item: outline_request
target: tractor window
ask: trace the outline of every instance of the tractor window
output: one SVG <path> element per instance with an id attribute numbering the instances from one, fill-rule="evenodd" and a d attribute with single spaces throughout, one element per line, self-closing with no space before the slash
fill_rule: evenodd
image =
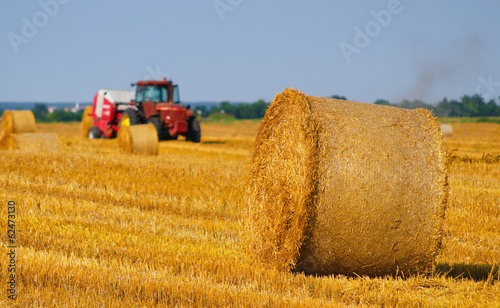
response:
<path id="1" fill-rule="evenodd" d="M 173 97 L 172 99 L 173 103 L 177 103 L 176 104 L 180 103 L 180 98 L 178 85 L 174 85 L 173 88 Z"/>
<path id="2" fill-rule="evenodd" d="M 141 103 L 145 101 L 154 102 L 168 102 L 168 88 L 154 85 L 148 85 L 144 86 L 138 86 L 136 94 L 136 103 Z"/>

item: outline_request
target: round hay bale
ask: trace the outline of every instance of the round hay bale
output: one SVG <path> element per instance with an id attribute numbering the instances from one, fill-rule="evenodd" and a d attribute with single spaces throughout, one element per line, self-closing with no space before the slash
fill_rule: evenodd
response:
<path id="1" fill-rule="evenodd" d="M 0 141 L 0 148 L 6 150 L 19 150 L 23 151 L 44 152 L 59 152 L 62 148 L 60 142 L 55 134 L 51 133 L 26 133 L 22 134 L 15 134 L 3 135 Z"/>
<path id="2" fill-rule="evenodd" d="M 141 154 L 152 155 L 158 155 L 159 149 L 159 144 L 156 129 L 153 124 L 144 124 L 142 125 L 122 126 L 118 133 L 118 144 L 121 151 L 125 153 Z"/>
<path id="3" fill-rule="evenodd" d="M 81 127 L 81 137 L 83 138 L 87 138 L 90 129 L 93 125 L 93 119 L 91 115 L 92 113 L 92 106 L 86 106 L 83 113 Z"/>
<path id="4" fill-rule="evenodd" d="M 453 130 L 451 125 L 449 124 L 440 124 L 440 130 L 442 133 L 444 138 L 445 137 L 451 137 L 453 134 Z"/>
<path id="5" fill-rule="evenodd" d="M 332 274 L 377 276 L 422 273 L 431 269 L 442 239 L 442 227 L 448 192 L 447 185 L 446 154 L 438 124 L 430 113 L 424 110 L 410 110 L 378 105 L 307 96 L 293 89 L 288 89 L 276 96 L 269 108 L 258 131 L 251 163 L 246 200 L 248 205 L 246 238 L 248 251 L 264 263 L 277 269 L 301 271 L 309 274 L 328 275 Z"/>
<path id="6" fill-rule="evenodd" d="M 2 122 L 2 130 L 5 135 L 16 133 L 32 133 L 36 132 L 36 124 L 34 116 L 31 110 L 25 110 L 13 111 L 7 110 L 3 113 Z"/>

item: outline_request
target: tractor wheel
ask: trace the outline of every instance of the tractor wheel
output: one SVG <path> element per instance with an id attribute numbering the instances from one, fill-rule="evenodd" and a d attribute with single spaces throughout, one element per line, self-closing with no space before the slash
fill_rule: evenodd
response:
<path id="1" fill-rule="evenodd" d="M 122 114 L 122 116 L 120 122 L 120 126 L 128 126 L 135 125 L 139 124 L 139 121 L 138 116 L 136 111 L 132 109 L 126 109 Z"/>
<path id="2" fill-rule="evenodd" d="M 155 117 L 150 117 L 147 122 L 153 124 L 156 130 L 158 139 L 159 141 L 163 139 L 164 134 L 163 132 L 163 128 L 161 123 L 159 119 Z"/>
<path id="3" fill-rule="evenodd" d="M 194 119 L 193 119 L 188 122 L 188 131 L 186 137 L 186 141 L 190 141 L 195 143 L 199 143 L 201 139 L 201 129 L 198 120 Z"/>
<path id="4" fill-rule="evenodd" d="M 98 127 L 94 126 L 92 127 L 91 127 L 88 133 L 88 139 L 98 139 L 102 138 L 102 132 Z"/>

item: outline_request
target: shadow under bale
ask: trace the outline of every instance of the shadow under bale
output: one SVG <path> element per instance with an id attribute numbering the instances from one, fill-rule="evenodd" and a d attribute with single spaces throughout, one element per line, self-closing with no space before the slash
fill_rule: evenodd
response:
<path id="1" fill-rule="evenodd" d="M 445 263 L 438 263 L 436 266 L 436 272 L 443 275 L 447 277 L 468 279 L 476 281 L 482 281 L 495 280 L 500 281 L 500 268 L 498 265 L 478 264 L 473 264 L 457 263 L 453 264 Z"/>

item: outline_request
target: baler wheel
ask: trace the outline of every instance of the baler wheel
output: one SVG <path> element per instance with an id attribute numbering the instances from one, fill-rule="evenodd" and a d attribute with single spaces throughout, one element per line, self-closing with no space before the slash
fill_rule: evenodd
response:
<path id="1" fill-rule="evenodd" d="M 102 131 L 96 126 L 92 126 L 94 127 L 91 127 L 88 133 L 88 139 L 98 139 L 102 138 Z"/>

